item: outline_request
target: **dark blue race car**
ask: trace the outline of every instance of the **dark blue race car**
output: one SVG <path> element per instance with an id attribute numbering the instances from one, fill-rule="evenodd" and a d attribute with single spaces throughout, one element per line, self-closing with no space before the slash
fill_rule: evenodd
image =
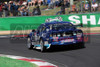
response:
<path id="1" fill-rule="evenodd" d="M 69 22 L 64 21 L 63 22 L 61 18 L 57 18 L 55 19 L 47 19 L 45 23 L 40 25 L 37 30 L 32 30 L 32 31 L 28 36 L 27 45 L 29 49 L 34 49 L 32 48 L 38 49 L 42 50 L 40 51 L 42 52 L 50 48 L 51 46 L 56 45 L 56 46 L 59 45 L 61 46 L 66 45 L 77 44 L 81 43 L 83 46 L 84 42 L 83 38 L 84 38 L 82 30 L 76 28 L 76 25 L 73 25 L 73 24 Z"/>

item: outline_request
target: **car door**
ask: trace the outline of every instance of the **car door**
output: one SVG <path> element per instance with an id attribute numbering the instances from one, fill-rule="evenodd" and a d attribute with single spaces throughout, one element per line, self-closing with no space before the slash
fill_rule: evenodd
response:
<path id="1" fill-rule="evenodd" d="M 43 25 L 41 29 L 41 37 L 45 38 L 46 36 L 46 27 Z"/>
<path id="2" fill-rule="evenodd" d="M 36 40 L 38 44 L 41 36 L 41 33 L 42 25 L 40 25 L 37 30 L 35 40 L 36 38 Z"/>

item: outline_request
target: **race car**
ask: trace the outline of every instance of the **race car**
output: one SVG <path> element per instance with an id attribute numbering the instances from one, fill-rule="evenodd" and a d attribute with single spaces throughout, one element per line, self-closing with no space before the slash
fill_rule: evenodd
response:
<path id="1" fill-rule="evenodd" d="M 74 25 L 70 22 L 62 21 L 62 18 L 60 17 L 56 17 L 58 18 L 52 19 L 50 18 L 45 21 L 45 23 L 41 24 L 38 28 L 37 30 L 32 30 L 32 32 L 28 35 L 27 44 L 28 49 L 34 49 L 32 48 L 36 49 L 40 49 L 41 51 L 42 52 L 43 52 L 50 48 L 51 46 L 56 45 L 56 46 L 61 45 L 59 46 L 68 45 L 81 43 L 83 46 L 84 42 L 84 38 L 83 31 L 79 29 L 76 28 L 76 25 Z"/>

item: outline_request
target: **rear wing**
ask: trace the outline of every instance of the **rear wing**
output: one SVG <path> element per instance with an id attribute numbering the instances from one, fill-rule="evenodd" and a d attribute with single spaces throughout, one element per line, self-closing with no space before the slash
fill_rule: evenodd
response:
<path id="1" fill-rule="evenodd" d="M 45 20 L 46 23 L 54 21 L 63 21 L 61 17 L 57 17 L 53 19 L 51 18 L 49 18 Z"/>
<path id="2" fill-rule="evenodd" d="M 79 27 L 83 27 L 83 24 L 82 23 L 78 24 L 74 24 L 72 23 L 74 26 Z"/>

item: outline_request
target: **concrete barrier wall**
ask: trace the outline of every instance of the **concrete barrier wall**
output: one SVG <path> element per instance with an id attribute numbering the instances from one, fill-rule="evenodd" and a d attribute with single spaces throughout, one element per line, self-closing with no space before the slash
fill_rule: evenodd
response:
<path id="1" fill-rule="evenodd" d="M 94 27 L 100 27 L 100 13 L 92 13 L 88 14 L 75 14 L 65 15 L 51 16 L 40 16 L 26 17 L 14 17 L 4 18 L 0 18 L 0 31 L 12 30 L 16 30 L 14 29 L 19 30 L 26 30 L 35 29 L 41 24 L 46 22 L 44 21 L 48 18 L 54 18 L 59 16 L 63 18 L 63 21 L 67 21 L 77 24 L 83 23 L 85 25 L 83 26 Z"/>

